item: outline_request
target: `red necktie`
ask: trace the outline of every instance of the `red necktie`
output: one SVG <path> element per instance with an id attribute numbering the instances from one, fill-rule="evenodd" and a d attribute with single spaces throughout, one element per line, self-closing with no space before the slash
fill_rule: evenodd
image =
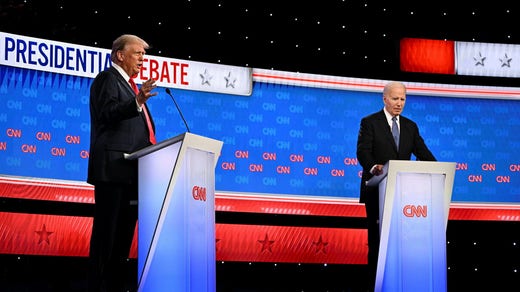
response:
<path id="1" fill-rule="evenodd" d="M 153 128 L 150 117 L 149 116 L 148 111 L 144 103 L 143 103 L 142 107 L 146 120 L 149 131 L 149 139 L 152 144 L 156 144 L 156 140 Z M 139 91 L 137 86 L 132 77 L 131 79 L 130 77 L 129 81 L 136 95 L 140 92 Z"/>

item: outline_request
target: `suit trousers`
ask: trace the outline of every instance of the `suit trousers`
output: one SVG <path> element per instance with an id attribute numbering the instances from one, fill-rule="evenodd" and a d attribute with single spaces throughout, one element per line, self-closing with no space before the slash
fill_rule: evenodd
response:
<path id="1" fill-rule="evenodd" d="M 95 185 L 95 207 L 93 224 L 89 255 L 90 259 L 88 277 L 88 281 L 89 291 L 94 291 L 98 292 L 103 291 L 133 291 L 137 285 L 137 279 L 127 279 L 128 273 L 124 273 L 128 268 L 129 253 L 136 228 L 137 220 L 137 195 L 138 189 L 137 184 L 105 183 L 100 183 Z"/>
<path id="2" fill-rule="evenodd" d="M 367 218 L 368 244 L 368 283 L 369 291 L 373 291 L 375 287 L 375 283 L 377 268 L 380 238 L 379 215 L 379 196 L 378 187 L 369 187 L 365 197 L 365 207 Z"/>

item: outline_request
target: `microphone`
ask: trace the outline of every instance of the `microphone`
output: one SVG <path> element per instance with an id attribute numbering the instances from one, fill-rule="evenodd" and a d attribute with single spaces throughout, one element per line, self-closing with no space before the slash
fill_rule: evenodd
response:
<path id="1" fill-rule="evenodd" d="M 165 90 L 166 92 L 172 99 L 175 104 L 176 107 L 186 127 L 188 133 L 190 130 L 187 122 L 184 117 L 182 112 L 179 107 L 169 88 L 166 88 Z"/>

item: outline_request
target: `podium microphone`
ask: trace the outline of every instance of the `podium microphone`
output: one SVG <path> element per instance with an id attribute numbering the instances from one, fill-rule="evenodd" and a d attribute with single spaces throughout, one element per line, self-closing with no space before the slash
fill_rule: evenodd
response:
<path id="1" fill-rule="evenodd" d="M 169 88 L 166 88 L 165 90 L 166 92 L 172 99 L 175 104 L 176 107 L 186 127 L 188 133 L 190 130 L 187 122 L 184 117 L 182 112 L 179 107 Z"/>

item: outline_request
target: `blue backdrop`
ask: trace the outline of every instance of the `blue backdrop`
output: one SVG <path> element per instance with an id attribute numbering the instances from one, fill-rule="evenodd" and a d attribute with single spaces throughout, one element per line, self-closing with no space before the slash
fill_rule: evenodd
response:
<path id="1" fill-rule="evenodd" d="M 171 90 L 189 125 L 191 132 L 224 141 L 224 145 L 216 169 L 216 190 L 220 191 L 319 196 L 358 197 L 360 167 L 356 158 L 356 142 L 360 118 L 383 107 L 381 93 L 329 89 L 254 82 L 251 97 L 174 89 Z M 89 143 L 89 88 L 93 79 L 4 66 L 0 66 L 0 174 L 82 181 L 86 180 Z M 423 137 L 439 161 L 457 162 L 457 168 L 452 201 L 481 202 L 520 202 L 520 138 L 518 134 L 520 123 L 520 101 L 509 100 L 417 95 L 409 94 L 403 115 L 413 119 L 419 124 Z M 163 88 L 157 88 L 158 95 L 149 101 L 149 107 L 153 114 L 159 141 L 173 137 L 187 131 L 173 102 Z"/>

